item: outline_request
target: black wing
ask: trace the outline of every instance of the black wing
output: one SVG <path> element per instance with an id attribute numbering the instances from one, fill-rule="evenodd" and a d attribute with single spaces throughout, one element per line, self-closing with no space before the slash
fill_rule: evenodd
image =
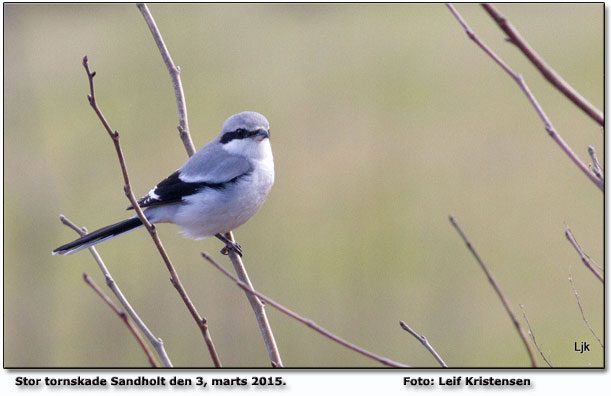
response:
<path id="1" fill-rule="evenodd" d="M 218 190 L 224 189 L 228 186 L 235 183 L 240 179 L 250 174 L 250 170 L 227 181 L 214 183 L 208 182 L 185 182 L 180 177 L 180 170 L 178 170 L 162 181 L 145 196 L 138 200 L 138 205 L 142 208 L 151 207 L 181 202 L 184 198 L 194 194 L 203 189 L 208 188 Z M 126 209 L 134 209 L 131 205 Z"/>

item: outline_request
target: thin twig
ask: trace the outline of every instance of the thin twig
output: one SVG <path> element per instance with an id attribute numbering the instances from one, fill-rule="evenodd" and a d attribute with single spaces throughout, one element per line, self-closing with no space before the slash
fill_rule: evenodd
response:
<path id="1" fill-rule="evenodd" d="M 180 76 L 180 69 L 174 65 L 172 58 L 164 42 L 160 32 L 146 4 L 140 3 L 137 5 L 143 15 L 157 45 L 172 80 L 175 95 L 178 108 L 179 120 L 179 129 L 180 135 L 186 150 L 189 157 L 196 152 L 189 130 L 186 107 L 186 102 Z M 273 367 L 282 367 L 282 362 L 276 342 L 263 305 L 253 295 L 246 293 L 248 299 L 252 307 L 265 343 Z M 229 250 L 229 255 L 238 277 L 252 287 L 249 277 L 241 257 L 231 250 Z M 232 233 L 231 231 L 225 236 L 232 241 L 236 241 Z"/>
<path id="2" fill-rule="evenodd" d="M 132 206 L 135 210 L 138 216 L 149 232 L 171 276 L 170 280 L 178 292 L 201 331 L 213 362 L 216 367 L 222 367 L 210 335 L 206 319 L 201 317 L 188 295 L 182 284 L 174 267 L 157 233 L 154 225 L 150 223 L 142 211 L 132 191 L 127 169 L 119 141 L 119 133 L 116 131 L 113 132 L 98 106 L 95 97 L 93 81 L 96 72 L 90 72 L 86 55 L 83 60 L 83 65 L 87 73 L 90 87 L 89 102 L 101 121 L 112 140 L 120 163 L 124 181 L 124 191 Z"/>
<path id="3" fill-rule="evenodd" d="M 93 245 L 89 250 L 105 278 L 107 285 L 115 295 L 125 310 L 145 335 L 151 344 L 152 344 L 165 367 L 173 367 L 173 366 L 166 352 L 162 339 L 156 337 L 149 329 L 133 308 L 120 289 L 118 285 L 114 280 L 101 257 Z M 65 216 L 60 214 L 60 221 L 65 225 L 77 232 L 81 236 L 87 235 L 87 229 L 84 227 L 80 228 Z"/>
<path id="4" fill-rule="evenodd" d="M 297 314 L 285 307 L 255 290 L 250 286 L 241 280 L 232 275 L 218 264 L 207 254 L 202 252 L 202 257 L 209 262 L 226 276 L 233 281 L 248 294 L 251 294 L 290 317 L 304 324 L 322 335 L 347 348 L 385 365 L 392 367 L 408 367 L 402 364 L 374 354 L 344 340 L 321 327 L 312 321 Z"/>
<path id="5" fill-rule="evenodd" d="M 441 357 L 432 346 L 424 335 L 420 335 L 408 326 L 402 319 L 399 323 L 402 328 L 409 333 L 419 341 L 432 355 L 442 367 L 446 368 L 448 367 Z"/>
<path id="6" fill-rule="evenodd" d="M 580 94 L 553 69 L 540 56 L 521 36 L 515 27 L 490 4 L 482 4 L 482 6 L 505 33 L 508 37 L 510 42 L 517 46 L 519 50 L 523 53 L 548 81 L 577 106 L 600 125 L 604 126 L 604 114 Z"/>
<path id="7" fill-rule="evenodd" d="M 446 3 L 447 6 L 464 29 L 468 37 L 472 40 L 489 56 L 508 74 L 509 74 L 522 90 L 542 121 L 546 130 L 550 136 L 560 147 L 575 164 L 600 190 L 604 192 L 604 182 L 598 178 L 579 158 L 554 128 L 550 120 L 532 93 L 521 74 L 513 72 L 506 63 L 502 60 L 476 36 L 466 23 L 462 17 L 450 3 Z"/>
<path id="8" fill-rule="evenodd" d="M 512 309 L 507 298 L 505 297 L 493 275 L 487 265 L 483 261 L 475 249 L 466 235 L 456 221 L 454 217 L 450 215 L 449 220 L 452 225 L 456 230 L 465 243 L 468 249 L 472 254 L 486 275 L 489 281 L 502 303 L 507 313 L 512 321 L 526 348 L 533 367 L 537 366 L 536 358 L 532 349 L 528 341 L 527 337 L 523 328 Z"/>
<path id="9" fill-rule="evenodd" d="M 526 320 L 528 328 L 528 332 L 531 337 L 532 340 L 541 356 L 548 365 L 549 367 L 553 367 L 549 360 L 546 357 L 537 343 L 536 340 L 534 332 L 531 327 L 528 318 L 525 313 L 524 306 L 521 304 L 519 305 L 522 311 L 524 319 Z"/>
<path id="10" fill-rule="evenodd" d="M 601 347 L 604 348 L 604 346 L 600 339 L 596 334 L 592 328 L 588 320 L 585 315 L 580 299 L 579 295 L 575 287 L 572 276 L 572 275 L 569 269 L 569 275 L 568 279 L 570 283 L 576 299 L 582 318 L 589 330 L 592 334 L 597 340 Z"/>
<path id="11" fill-rule="evenodd" d="M 127 314 L 119 309 L 101 289 L 89 277 L 86 273 L 83 273 L 83 277 L 85 282 L 100 296 L 105 303 L 113 309 L 113 310 L 121 319 L 129 329 L 137 340 L 141 347 L 145 353 L 152 367 L 158 367 L 158 366 L 151 352 L 146 345 L 143 340 L 138 330 L 131 323 L 128 318 Z"/>
<path id="12" fill-rule="evenodd" d="M 177 102 L 178 115 L 179 121 L 178 131 L 190 158 L 196 151 L 189 130 L 186 103 L 184 97 L 184 93 L 181 81 L 180 68 L 175 65 L 161 35 L 153 17 L 148 9 L 147 5 L 140 2 L 137 6 L 141 12 L 149 28 L 158 47 L 171 78 Z"/>
<path id="13" fill-rule="evenodd" d="M 565 232 L 565 235 L 567 239 L 571 244 L 577 252 L 581 260 L 584 264 L 600 281 L 604 283 L 603 275 L 598 272 L 593 266 L 589 258 L 584 252 L 575 239 L 569 226 L 567 224 Z"/>
<path id="14" fill-rule="evenodd" d="M 603 169 L 600 164 L 597 157 L 596 152 L 593 146 L 588 146 L 588 152 L 593 162 L 593 172 L 597 175 L 600 180 L 604 181 L 603 170 Z"/>

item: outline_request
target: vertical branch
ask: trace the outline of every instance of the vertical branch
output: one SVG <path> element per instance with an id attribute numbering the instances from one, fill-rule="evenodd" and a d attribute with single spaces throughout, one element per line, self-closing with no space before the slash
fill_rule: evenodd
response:
<path id="1" fill-rule="evenodd" d="M 137 340 L 139 344 L 145 353 L 152 367 L 158 367 L 158 366 L 153 357 L 152 354 L 144 342 L 140 334 L 136 328 L 132 325 L 127 316 L 125 312 L 119 310 L 109 297 L 103 293 L 95 283 L 89 277 L 85 272 L 83 275 L 84 280 L 98 295 L 121 319 L 131 332 Z"/>
<path id="2" fill-rule="evenodd" d="M 446 368 L 448 367 L 441 357 L 436 351 L 431 344 L 430 344 L 425 336 L 419 334 L 407 325 L 404 321 L 400 321 L 400 326 L 418 340 L 432 355 L 442 367 Z"/>
<path id="3" fill-rule="evenodd" d="M 511 307 L 508 300 L 500 289 L 500 287 L 486 264 L 484 263 L 466 235 L 460 227 L 453 216 L 449 216 L 449 221 L 456 230 L 465 243 L 468 249 L 472 254 L 486 275 L 489 281 L 502 303 L 507 313 L 512 321 L 526 348 L 533 367 L 537 366 L 535 355 L 527 339 L 527 337 L 521 324 L 518 320 Z"/>
<path id="4" fill-rule="evenodd" d="M 466 32 L 467 36 L 501 67 L 519 86 L 531 104 L 542 121 L 545 129 L 550 136 L 573 162 L 600 190 L 604 192 L 604 182 L 601 180 L 587 167 L 558 133 L 553 126 L 550 120 L 530 90 L 524 79 L 519 73 L 515 73 L 508 65 L 489 48 L 476 36 L 466 23 L 462 17 L 452 5 L 447 2 L 447 6 Z"/>
<path id="5" fill-rule="evenodd" d="M 514 44 L 530 61 L 540 72 L 548 82 L 558 89 L 561 93 L 576 105 L 591 118 L 600 125 L 604 127 L 604 114 L 593 105 L 578 92 L 541 58 L 537 52 L 523 39 L 515 27 L 490 4 L 482 4 L 483 7 L 497 24 L 502 31 L 508 36 L 510 42 Z"/>
<path id="6" fill-rule="evenodd" d="M 196 151 L 189 131 L 187 111 L 180 73 L 180 68 L 175 65 L 152 16 L 146 4 L 140 2 L 137 6 L 142 14 L 151 32 L 160 52 L 171 78 L 176 98 L 179 122 L 178 131 L 189 156 L 192 156 Z"/>
<path id="7" fill-rule="evenodd" d="M 534 344 L 541 356 L 548 365 L 549 367 L 553 367 L 549 360 L 546 357 L 537 343 L 536 340 L 534 332 L 532 329 L 527 316 L 526 315 L 524 308 L 524 306 L 520 304 L 520 307 L 522 311 L 523 315 L 524 318 L 527 323 L 528 329 L 529 329 L 529 333 L 531 337 Z"/>
<path id="8" fill-rule="evenodd" d="M 157 233 L 154 225 L 150 223 L 139 206 L 132 190 L 126 165 L 119 140 L 119 133 L 116 131 L 113 132 L 98 106 L 96 101 L 94 89 L 93 79 L 96 73 L 89 70 L 88 61 L 86 55 L 83 59 L 83 65 L 85 69 L 89 80 L 90 92 L 88 96 L 89 102 L 114 143 L 124 180 L 124 191 L 132 206 L 135 210 L 139 218 L 146 227 L 166 266 L 171 275 L 170 281 L 176 289 L 201 331 L 205 341 L 212 360 L 216 367 L 220 367 L 221 365 L 219 358 L 211 339 L 206 319 L 201 317 L 184 288 L 172 263 Z"/>
<path id="9" fill-rule="evenodd" d="M 186 150 L 189 157 L 193 155 L 196 151 L 190 135 L 186 109 L 186 103 L 180 75 L 180 69 L 174 65 L 170 54 L 164 42 L 160 32 L 147 6 L 143 3 L 138 3 L 138 7 L 148 25 L 170 75 L 174 88 L 179 116 L 179 129 L 180 135 Z M 272 366 L 277 367 L 282 367 L 282 363 L 278 348 L 270 325 L 266 315 L 265 308 L 257 298 L 256 296 L 246 293 L 254 312 L 270 358 Z M 241 258 L 231 250 L 229 250 L 229 256 L 240 279 L 252 287 L 248 274 Z M 236 241 L 232 233 L 231 231 L 225 236 L 232 241 Z"/>
<path id="10" fill-rule="evenodd" d="M 575 296 L 577 303 L 579 309 L 583 320 L 591 333 L 597 340 L 601 347 L 604 348 L 604 346 L 600 339 L 596 334 L 592 328 L 588 320 L 585 315 L 580 299 L 579 295 L 574 285 L 574 284 L 571 272 L 569 270 L 569 275 L 568 279 Z"/>
<path id="11" fill-rule="evenodd" d="M 107 285 L 115 295 L 124 309 L 145 335 L 156 351 L 159 357 L 162 361 L 165 367 L 173 367 L 164 347 L 163 340 L 154 336 L 154 335 L 135 311 L 114 280 L 101 257 L 94 246 L 88 248 L 94 259 L 97 263 L 101 271 L 105 278 Z M 72 229 L 81 236 L 87 235 L 86 227 L 80 228 L 66 217 L 64 215 L 60 215 L 60 221 L 65 225 Z"/>

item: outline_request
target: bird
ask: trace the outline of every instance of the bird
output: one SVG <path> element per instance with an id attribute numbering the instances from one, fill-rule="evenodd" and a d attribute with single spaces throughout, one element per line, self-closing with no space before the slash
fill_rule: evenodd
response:
<path id="1" fill-rule="evenodd" d="M 237 228 L 249 220 L 263 205 L 274 183 L 274 164 L 270 140 L 269 122 L 262 114 L 251 111 L 244 111 L 229 117 L 224 123 L 220 134 L 189 158 L 179 169 L 163 180 L 137 201 L 148 221 L 152 223 L 170 223 L 180 226 L 185 237 L 198 240 L 215 236 L 225 244 L 222 253 L 227 254 L 229 249 L 242 257 L 241 246 L 223 235 Z M 125 220 L 99 229 L 61 246 L 52 251 L 53 255 L 68 255 L 142 227 L 143 223 L 136 215 Z M 133 209 L 131 205 L 126 209 Z"/>

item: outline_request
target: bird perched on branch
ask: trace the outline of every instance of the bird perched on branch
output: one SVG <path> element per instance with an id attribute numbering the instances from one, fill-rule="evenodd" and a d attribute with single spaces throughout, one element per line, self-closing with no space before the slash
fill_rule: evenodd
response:
<path id="1" fill-rule="evenodd" d="M 180 226 L 185 236 L 194 239 L 202 239 L 215 236 L 225 243 L 226 247 L 241 255 L 242 251 L 238 244 L 226 238 L 224 234 L 242 225 L 256 213 L 263 204 L 274 182 L 274 169 L 268 120 L 261 114 L 254 112 L 241 112 L 228 118 L 223 125 L 220 135 L 207 144 L 186 161 L 183 166 L 158 184 L 145 196 L 138 201 L 138 205 L 142 208 L 147 219 L 152 223 L 172 223 Z M 139 218 L 135 216 L 128 219 L 92 232 L 74 241 L 57 248 L 51 253 L 65 255 L 70 254 L 92 246 L 143 226 Z"/>

